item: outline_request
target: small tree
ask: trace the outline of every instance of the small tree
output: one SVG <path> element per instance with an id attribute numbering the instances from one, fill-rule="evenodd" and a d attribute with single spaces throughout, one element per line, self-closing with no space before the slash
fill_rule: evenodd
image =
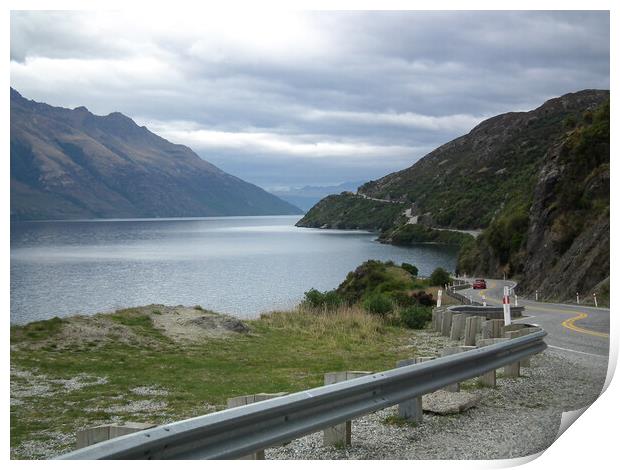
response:
<path id="1" fill-rule="evenodd" d="M 409 328 L 416 329 L 423 329 L 426 325 L 432 318 L 432 312 L 431 308 L 422 306 L 413 306 L 405 309 L 401 310 L 400 315 L 400 319 L 403 324 Z"/>
<path id="2" fill-rule="evenodd" d="M 367 299 L 363 302 L 363 306 L 366 311 L 370 313 L 379 315 L 384 316 L 393 311 L 393 303 L 391 299 L 388 295 L 380 293 L 375 293 L 366 298 Z"/>
<path id="3" fill-rule="evenodd" d="M 414 265 L 407 263 L 402 263 L 401 265 L 402 269 L 403 269 L 409 272 L 412 276 L 416 277 L 418 274 L 418 268 Z"/>
<path id="4" fill-rule="evenodd" d="M 441 267 L 437 267 L 433 272 L 430 277 L 429 281 L 432 286 L 442 286 L 450 282 L 450 276 L 448 272 Z"/>

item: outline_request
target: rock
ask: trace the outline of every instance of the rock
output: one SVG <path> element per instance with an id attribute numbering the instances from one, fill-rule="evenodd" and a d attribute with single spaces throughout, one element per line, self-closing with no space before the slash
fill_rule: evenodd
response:
<path id="1" fill-rule="evenodd" d="M 224 329 L 238 333 L 248 333 L 250 330 L 248 326 L 241 321 L 235 318 L 228 318 L 223 321 L 222 325 Z"/>
<path id="2" fill-rule="evenodd" d="M 442 415 L 455 414 L 465 411 L 477 405 L 480 400 L 480 395 L 468 392 L 448 392 L 444 390 L 439 390 L 423 396 L 422 403 L 423 410 L 429 412 Z"/>

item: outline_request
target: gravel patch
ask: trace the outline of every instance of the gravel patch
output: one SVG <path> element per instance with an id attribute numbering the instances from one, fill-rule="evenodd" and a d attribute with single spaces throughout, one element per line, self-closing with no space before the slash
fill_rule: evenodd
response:
<path id="1" fill-rule="evenodd" d="M 163 410 L 167 408 L 167 403 L 163 401 L 145 400 L 139 400 L 137 401 L 130 401 L 129 403 L 112 405 L 105 408 L 87 408 L 86 412 L 101 412 L 101 411 L 112 414 L 133 413 L 148 413 Z"/>
<path id="2" fill-rule="evenodd" d="M 168 390 L 160 388 L 153 386 L 143 386 L 139 387 L 135 387 L 129 390 L 134 394 L 140 396 L 166 396 L 170 393 Z"/>
<path id="3" fill-rule="evenodd" d="M 61 393 L 67 393 L 78 390 L 88 386 L 94 386 L 106 384 L 109 380 L 105 377 L 99 377 L 86 374 L 79 374 L 74 377 L 67 379 L 51 379 L 43 374 L 38 374 L 29 370 L 24 370 L 11 366 L 11 380 L 10 387 L 11 405 L 17 405 L 24 404 L 22 398 L 28 398 L 49 397 Z"/>
<path id="4" fill-rule="evenodd" d="M 607 360 L 577 357 L 548 350 L 532 359 L 532 367 L 523 369 L 521 378 L 503 378 L 499 375 L 497 387 L 475 390 L 482 397 L 477 406 L 457 415 L 443 416 L 425 413 L 423 423 L 416 427 L 385 424 L 385 419 L 397 413 L 396 406 L 354 420 L 352 424 L 352 446 L 344 449 L 323 446 L 321 433 L 316 433 L 296 440 L 285 446 L 266 450 L 266 459 L 500 459 L 521 457 L 537 453 L 549 447 L 555 439 L 559 428 L 562 412 L 581 408 L 591 403 L 598 397 L 605 379 Z"/>

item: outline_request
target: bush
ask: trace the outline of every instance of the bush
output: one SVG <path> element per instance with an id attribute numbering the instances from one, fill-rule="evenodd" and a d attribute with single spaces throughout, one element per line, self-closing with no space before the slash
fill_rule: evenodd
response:
<path id="1" fill-rule="evenodd" d="M 366 299 L 363 303 L 363 308 L 370 313 L 384 316 L 393 311 L 393 303 L 391 299 L 388 295 L 380 293 L 375 293 L 366 298 Z"/>
<path id="2" fill-rule="evenodd" d="M 418 303 L 416 299 L 413 295 L 410 295 L 405 292 L 401 291 L 391 292 L 390 296 L 395 304 L 401 307 L 407 307 L 415 305 Z"/>
<path id="3" fill-rule="evenodd" d="M 386 293 L 409 290 L 415 287 L 414 281 L 404 269 L 380 261 L 372 260 L 368 260 L 349 273 L 346 278 L 339 286 L 336 290 L 343 300 L 350 304 L 358 303 L 373 293 L 381 292 Z"/>
<path id="4" fill-rule="evenodd" d="M 431 320 L 432 316 L 432 312 L 431 308 L 426 307 L 422 306 L 414 306 L 401 310 L 400 314 L 400 318 L 402 323 L 409 328 L 414 329 L 421 329 L 425 327 L 427 322 Z"/>
<path id="5" fill-rule="evenodd" d="M 418 268 L 414 265 L 407 263 L 402 263 L 401 266 L 403 269 L 410 273 L 414 277 L 418 275 Z"/>
<path id="6" fill-rule="evenodd" d="M 417 292 L 413 294 L 413 298 L 414 298 L 417 304 L 424 306 L 432 307 L 435 303 L 432 293 L 427 293 L 424 291 L 420 291 L 422 292 Z"/>
<path id="7" fill-rule="evenodd" d="M 430 285 L 435 286 L 443 286 L 451 281 L 449 273 L 441 267 L 437 267 L 433 272 L 430 277 L 429 282 L 430 280 Z"/>
<path id="8" fill-rule="evenodd" d="M 335 310 L 344 303 L 342 298 L 334 291 L 321 292 L 313 288 L 306 292 L 302 304 L 313 309 L 320 309 Z"/>

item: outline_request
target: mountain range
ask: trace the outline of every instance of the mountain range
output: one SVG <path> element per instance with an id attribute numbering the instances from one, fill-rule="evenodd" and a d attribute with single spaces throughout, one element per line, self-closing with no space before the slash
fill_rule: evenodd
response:
<path id="1" fill-rule="evenodd" d="M 332 194 L 338 194 L 344 191 L 353 191 L 365 181 L 355 181 L 353 182 L 345 182 L 337 185 L 323 186 L 314 186 L 308 185 L 301 187 L 294 187 L 284 190 L 272 190 L 271 193 L 305 211 L 309 210 L 319 201 L 325 197 Z"/>
<path id="2" fill-rule="evenodd" d="M 151 132 L 117 111 L 105 116 L 94 115 L 84 107 L 68 109 L 28 100 L 11 87 L 10 104 L 11 219 L 45 219 L 171 217 L 300 214 L 302 210 L 256 186 L 227 173 L 201 158 L 188 147 L 172 143 Z"/>

